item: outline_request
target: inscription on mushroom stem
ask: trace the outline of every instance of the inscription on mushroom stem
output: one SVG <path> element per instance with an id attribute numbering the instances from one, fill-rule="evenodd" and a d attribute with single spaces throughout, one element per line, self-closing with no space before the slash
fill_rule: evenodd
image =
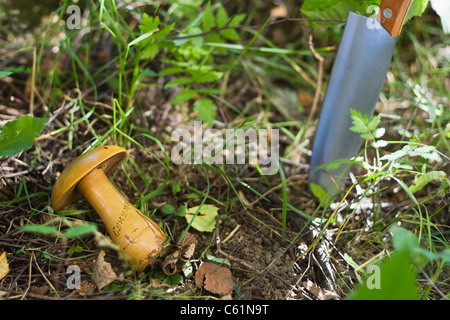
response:
<path id="1" fill-rule="evenodd" d="M 129 215 L 130 205 L 126 203 L 125 203 L 122 209 L 114 226 L 112 229 L 114 234 L 116 237 L 120 235 L 123 225 Z"/>

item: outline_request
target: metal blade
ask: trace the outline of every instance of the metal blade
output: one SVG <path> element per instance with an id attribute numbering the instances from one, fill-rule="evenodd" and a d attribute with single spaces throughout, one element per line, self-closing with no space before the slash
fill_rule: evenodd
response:
<path id="1" fill-rule="evenodd" d="M 345 177 L 347 165 L 342 165 L 337 169 L 324 171 L 316 168 L 335 159 L 345 158 L 349 159 L 357 155 L 363 141 L 358 134 L 348 130 L 352 125 L 350 114 L 350 108 L 355 109 L 370 116 L 372 115 L 391 61 L 396 39 L 390 35 L 376 20 L 350 12 L 328 85 L 316 134 L 310 166 L 309 181 L 318 184 L 328 191 L 342 186 L 344 179 L 338 180 L 341 173 Z M 334 181 L 338 181 L 335 186 Z"/>

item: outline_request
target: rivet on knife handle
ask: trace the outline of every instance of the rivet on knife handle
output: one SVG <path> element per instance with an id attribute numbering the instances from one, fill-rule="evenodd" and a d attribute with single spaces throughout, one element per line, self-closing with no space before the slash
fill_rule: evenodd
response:
<path id="1" fill-rule="evenodd" d="M 380 10 L 377 18 L 380 23 L 392 37 L 397 37 L 400 33 L 409 10 L 413 1 L 414 0 L 381 0 Z"/>

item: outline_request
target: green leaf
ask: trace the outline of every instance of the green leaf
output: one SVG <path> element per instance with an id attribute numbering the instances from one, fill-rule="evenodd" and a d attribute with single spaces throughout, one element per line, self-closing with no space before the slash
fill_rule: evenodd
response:
<path id="1" fill-rule="evenodd" d="M 189 100 L 197 96 L 198 94 L 199 93 L 195 90 L 185 89 L 174 97 L 171 101 L 172 104 L 176 104 L 184 102 Z"/>
<path id="2" fill-rule="evenodd" d="M 166 214 L 174 214 L 175 212 L 175 207 L 173 205 L 169 204 L 166 204 L 161 207 L 161 211 Z"/>
<path id="3" fill-rule="evenodd" d="M 418 239 L 416 235 L 410 231 L 398 226 L 392 226 L 389 230 L 393 235 L 392 241 L 394 248 L 394 250 L 399 251 L 411 252 L 412 251 L 416 248 L 418 248 Z"/>
<path id="4" fill-rule="evenodd" d="M 59 234 L 58 230 L 55 226 L 43 225 L 32 224 L 28 224 L 21 227 L 22 231 L 34 233 L 44 235 L 55 235 Z"/>
<path id="5" fill-rule="evenodd" d="M 8 76 L 12 74 L 12 72 L 6 71 L 0 71 L 0 78 L 3 77 Z"/>
<path id="6" fill-rule="evenodd" d="M 350 300 L 417 300 L 418 296 L 417 297 L 416 281 L 417 269 L 411 265 L 408 254 L 407 252 L 395 252 L 374 271 L 379 273 L 379 288 L 369 288 L 370 278 L 374 276 L 372 273 L 366 280 L 359 284 L 357 288 L 346 298 Z"/>
<path id="7" fill-rule="evenodd" d="M 445 172 L 441 171 L 432 171 L 424 174 L 422 174 L 418 177 L 416 177 L 414 184 L 412 184 L 409 188 L 410 192 L 414 193 L 420 190 L 424 187 L 429 183 L 435 180 L 443 180 L 446 176 Z"/>
<path id="8" fill-rule="evenodd" d="M 217 109 L 215 104 L 209 99 L 203 98 L 205 99 L 200 99 L 195 102 L 194 105 L 194 111 L 198 112 L 198 119 L 207 123 L 209 127 L 212 127 L 214 120 L 216 116 L 216 111 Z"/>
<path id="9" fill-rule="evenodd" d="M 412 18 L 416 16 L 421 16 L 425 10 L 428 5 L 429 0 L 414 0 L 409 11 L 405 21 L 406 22 Z"/>
<path id="10" fill-rule="evenodd" d="M 207 32 L 214 28 L 216 23 L 216 20 L 210 8 L 210 3 L 208 3 L 207 7 L 204 12 L 202 24 L 204 32 Z"/>
<path id="11" fill-rule="evenodd" d="M 199 231 L 204 232 L 211 232 L 215 229 L 216 217 L 218 214 L 218 208 L 212 205 L 204 204 L 206 205 L 198 206 L 187 209 L 186 214 L 186 218 L 187 222 L 191 224 L 192 227 Z"/>
<path id="12" fill-rule="evenodd" d="M 144 47 L 144 48 L 141 53 L 140 58 L 140 60 L 152 60 L 158 53 L 160 48 L 158 43 L 153 43 Z"/>
<path id="13" fill-rule="evenodd" d="M 0 156 L 10 156 L 26 149 L 33 145 L 36 137 L 41 133 L 48 119 L 46 118 L 37 118 L 29 116 L 23 116 L 16 120 L 10 121 L 4 125 L 0 134 Z"/>
<path id="14" fill-rule="evenodd" d="M 381 116 L 379 115 L 375 115 L 377 116 L 373 116 L 371 120 L 370 118 L 370 121 L 368 121 L 367 127 L 369 131 L 375 131 L 375 130 L 379 124 L 380 120 L 381 120 Z"/>
<path id="15" fill-rule="evenodd" d="M 301 12 L 309 18 L 314 19 L 339 20 L 346 20 L 349 12 L 351 11 L 366 16 L 372 16 L 373 12 L 370 7 L 375 6 L 379 7 L 380 3 L 380 0 L 305 0 L 302 7 Z M 428 0 L 414 0 L 407 17 L 406 21 L 415 16 L 421 16 L 428 4 Z"/>
<path id="16" fill-rule="evenodd" d="M 352 131 L 358 133 L 367 133 L 370 131 L 368 127 L 369 121 L 367 114 L 363 114 L 357 110 L 353 109 L 350 109 L 350 112 L 353 125 L 350 129 Z"/>
<path id="17" fill-rule="evenodd" d="M 159 28 L 159 17 L 157 16 L 154 18 L 149 16 L 148 14 L 144 13 L 141 22 L 141 26 L 140 24 L 139 28 L 143 33 L 147 33 L 152 32 Z"/>
<path id="18" fill-rule="evenodd" d="M 397 252 L 404 252 L 408 254 L 408 259 L 413 261 L 419 265 L 424 266 L 430 261 L 436 259 L 438 255 L 428 250 L 419 247 L 419 242 L 417 236 L 412 232 L 401 227 L 397 226 L 392 226 L 389 230 L 393 235 L 392 242 L 396 253 Z"/>
<path id="19" fill-rule="evenodd" d="M 311 182 L 309 188 L 310 186 L 311 191 L 316 198 L 322 203 L 324 204 L 329 201 L 328 200 L 327 196 L 327 192 L 319 185 L 313 182 Z M 323 201 L 326 200 L 327 200 L 327 201 Z"/>
<path id="20" fill-rule="evenodd" d="M 305 0 L 301 10 L 301 12 L 309 18 L 314 19 L 339 20 L 346 20 L 348 15 L 350 11 L 361 14 L 367 14 L 368 9 L 370 5 L 378 5 L 380 4 L 379 0 L 362 1 L 354 0 Z"/>
<path id="21" fill-rule="evenodd" d="M 224 7 L 222 6 L 220 6 L 217 11 L 216 17 L 217 25 L 220 28 L 225 27 L 229 22 L 229 17 Z"/>
<path id="22" fill-rule="evenodd" d="M 228 259 L 224 258 L 215 257 L 215 256 L 208 253 L 206 253 L 206 258 L 210 261 L 214 262 L 218 264 L 223 264 L 227 265 L 231 267 L 231 264 Z"/>
<path id="23" fill-rule="evenodd" d="M 87 223 L 82 225 L 73 227 L 67 230 L 64 234 L 66 237 L 70 238 L 81 237 L 92 233 L 96 231 L 97 229 L 97 225 L 93 224 L 89 224 Z"/>
<path id="24" fill-rule="evenodd" d="M 445 249 L 438 253 L 438 258 L 440 258 L 445 263 L 450 263 L 450 249 L 448 248 L 446 249 Z"/>

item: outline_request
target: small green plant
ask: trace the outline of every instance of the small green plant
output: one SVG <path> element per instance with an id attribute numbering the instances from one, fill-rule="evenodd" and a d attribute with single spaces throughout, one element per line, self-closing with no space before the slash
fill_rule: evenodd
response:
<path id="1" fill-rule="evenodd" d="M 450 263 L 450 249 L 447 248 L 437 253 L 430 251 L 419 246 L 419 239 L 414 233 L 398 226 L 394 226 L 389 229 L 392 234 L 392 240 L 394 251 L 375 268 L 370 269 L 374 272 L 359 284 L 358 287 L 346 298 L 352 300 L 407 300 L 426 299 L 430 289 L 433 284 L 429 282 L 424 289 L 420 289 L 416 281 L 416 278 L 419 272 L 423 272 L 423 268 L 429 263 L 434 262 L 437 266 L 435 273 L 431 280 L 436 280 L 446 264 Z"/>
<path id="2" fill-rule="evenodd" d="M 71 238 L 75 238 L 85 236 L 94 233 L 97 229 L 97 225 L 89 223 L 83 223 L 79 225 L 73 226 L 64 231 L 60 231 L 60 229 L 55 226 L 49 223 L 47 224 L 28 224 L 21 227 L 22 231 L 34 233 L 42 235 L 57 236 L 66 239 Z"/>
<path id="3" fill-rule="evenodd" d="M 368 172 L 368 177 L 364 180 L 376 179 L 380 177 L 391 177 L 398 182 L 408 195 L 414 200 L 413 194 L 419 191 L 432 181 L 436 181 L 441 182 L 448 187 L 448 179 L 446 173 L 442 171 L 432 170 L 428 169 L 433 167 L 433 163 L 437 163 L 442 162 L 444 158 L 448 160 L 447 156 L 437 150 L 435 146 L 421 144 L 413 142 L 390 141 L 386 141 L 382 139 L 385 133 L 385 128 L 379 128 L 381 116 L 377 115 L 369 119 L 367 115 L 363 114 L 358 111 L 351 109 L 351 115 L 353 126 L 349 129 L 359 134 L 366 142 L 366 148 L 373 147 L 376 153 L 375 159 L 371 162 L 367 156 L 354 158 L 351 162 L 361 164 Z M 383 148 L 390 144 L 405 144 L 400 150 L 380 156 Z M 402 173 L 406 173 L 415 177 L 415 181 L 408 186 L 396 176 Z"/>
<path id="4" fill-rule="evenodd" d="M 0 134 L 0 156 L 10 156 L 20 152 L 28 148 L 34 144 L 36 138 L 43 130 L 48 119 L 46 118 L 40 118 L 28 116 L 21 116 L 19 119 L 7 122 L 1 129 Z"/>

